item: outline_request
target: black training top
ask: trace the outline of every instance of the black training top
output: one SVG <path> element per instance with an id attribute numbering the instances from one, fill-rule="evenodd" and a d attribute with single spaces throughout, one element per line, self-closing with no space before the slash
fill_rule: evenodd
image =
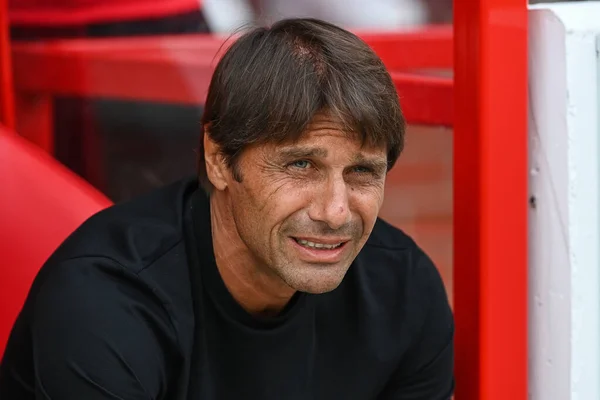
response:
<path id="1" fill-rule="evenodd" d="M 193 178 L 103 211 L 89 219 L 51 256 L 37 277 L 11 335 L 0 368 L 0 399 L 38 399 L 71 400 L 122 399 L 226 400 L 231 399 L 288 400 L 414 399 L 449 400 L 453 390 L 453 319 L 443 285 L 435 266 L 407 235 L 379 219 L 372 234 L 338 288 L 323 295 L 296 294 L 283 312 L 275 318 L 255 318 L 245 312 L 229 294 L 216 268 L 212 247 L 208 199 Z"/>

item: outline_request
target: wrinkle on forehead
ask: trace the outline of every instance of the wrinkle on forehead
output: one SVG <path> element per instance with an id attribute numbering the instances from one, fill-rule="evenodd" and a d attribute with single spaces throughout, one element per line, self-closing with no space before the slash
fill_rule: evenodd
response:
<path id="1" fill-rule="evenodd" d="M 315 115 L 311 122 L 307 126 L 306 132 L 322 130 L 326 129 L 329 130 L 335 130 L 343 132 L 348 130 L 341 121 L 337 118 L 332 117 L 329 113 L 320 113 Z"/>
<path id="2" fill-rule="evenodd" d="M 327 136 L 347 138 L 349 140 L 358 143 L 360 142 L 360 137 L 358 133 L 350 130 L 338 119 L 326 114 L 321 113 L 316 115 L 303 132 L 294 143 L 301 143 L 319 137 Z"/>
<path id="3" fill-rule="evenodd" d="M 371 146 L 367 143 L 361 140 L 361 136 L 358 132 L 349 130 L 335 118 L 328 116 L 319 115 L 311 122 L 303 134 L 293 143 L 297 144 L 309 142 L 313 139 L 327 136 L 344 138 L 358 146 L 358 148 L 372 152 L 386 151 L 385 147 Z"/>

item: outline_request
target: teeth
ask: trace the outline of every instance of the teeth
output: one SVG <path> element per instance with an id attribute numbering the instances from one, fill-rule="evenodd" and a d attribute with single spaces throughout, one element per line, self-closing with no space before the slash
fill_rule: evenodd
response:
<path id="1" fill-rule="evenodd" d="M 342 243 L 333 244 L 329 244 L 317 243 L 301 239 L 296 239 L 297 242 L 302 245 L 306 247 L 328 249 L 334 249 L 340 246 Z"/>

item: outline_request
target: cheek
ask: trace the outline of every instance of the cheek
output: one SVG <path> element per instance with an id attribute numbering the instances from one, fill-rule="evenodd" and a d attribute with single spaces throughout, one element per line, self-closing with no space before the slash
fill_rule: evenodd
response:
<path id="1" fill-rule="evenodd" d="M 383 203 L 384 193 L 383 187 L 379 188 L 370 188 L 369 190 L 359 191 L 355 191 L 353 194 L 353 200 L 357 213 L 359 214 L 365 225 L 366 231 L 370 231 L 376 220 Z"/>
<path id="2" fill-rule="evenodd" d="M 300 190 L 292 184 L 282 184 L 277 186 L 271 185 L 265 185 L 259 188 L 252 185 L 232 193 L 232 208 L 234 208 L 238 225 L 244 225 L 238 227 L 245 231 L 254 232 L 262 232 L 265 239 L 268 237 L 270 231 L 276 230 L 282 223 L 292 215 L 306 206 L 308 195 L 306 191 Z"/>
<path id="3" fill-rule="evenodd" d="M 268 228 L 276 234 L 280 229 L 282 225 L 294 219 L 299 215 L 298 212 L 304 209 L 307 209 L 310 203 L 310 193 L 305 190 L 300 190 L 293 185 L 285 185 L 279 190 L 268 195 L 266 193 L 262 203 L 264 207 L 263 212 L 263 218 L 259 223 L 264 224 L 268 224 Z"/>

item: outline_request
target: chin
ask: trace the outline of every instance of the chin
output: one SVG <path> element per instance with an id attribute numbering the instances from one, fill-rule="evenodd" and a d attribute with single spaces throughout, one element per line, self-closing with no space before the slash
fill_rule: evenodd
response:
<path id="1" fill-rule="evenodd" d="M 323 294 L 335 290 L 341 284 L 348 269 L 348 266 L 312 266 L 300 268 L 295 270 L 296 273 L 286 274 L 282 274 L 283 280 L 293 289 L 301 292 L 313 294 Z M 297 272 L 301 268 L 301 273 Z"/>
<path id="2" fill-rule="evenodd" d="M 296 290 L 304 293 L 315 294 L 323 294 L 335 290 L 341 283 L 341 279 L 340 281 L 324 284 L 314 285 L 310 285 L 294 288 Z"/>

